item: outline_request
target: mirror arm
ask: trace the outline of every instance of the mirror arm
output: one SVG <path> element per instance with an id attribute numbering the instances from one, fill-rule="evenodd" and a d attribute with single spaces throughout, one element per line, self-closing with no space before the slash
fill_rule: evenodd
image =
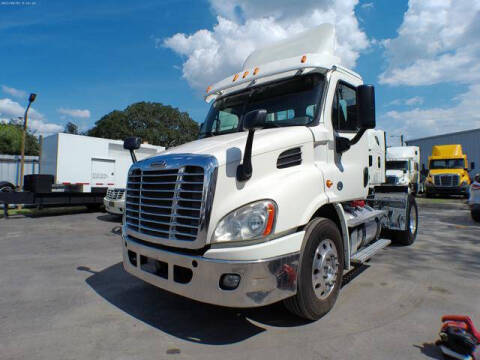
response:
<path id="1" fill-rule="evenodd" d="M 350 141 L 350 145 L 354 145 L 354 144 L 358 143 L 358 142 L 364 134 L 365 133 L 367 129 L 366 128 L 362 128 Z"/>
<path id="2" fill-rule="evenodd" d="M 134 163 L 134 165 L 137 161 L 136 155 L 134 151 L 135 150 L 130 150 L 130 154 L 132 159 L 132 163 Z"/>
<path id="3" fill-rule="evenodd" d="M 251 156 L 253 141 L 255 129 L 250 129 L 248 133 L 243 159 L 243 163 L 238 165 L 237 169 L 236 176 L 237 181 L 245 181 L 251 178 L 253 169 L 252 170 Z"/>

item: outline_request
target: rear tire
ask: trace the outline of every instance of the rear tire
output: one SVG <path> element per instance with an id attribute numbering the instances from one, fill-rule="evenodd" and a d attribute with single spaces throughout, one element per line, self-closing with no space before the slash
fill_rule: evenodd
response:
<path id="1" fill-rule="evenodd" d="M 11 192 L 15 191 L 15 189 L 14 185 L 8 182 L 4 181 L 3 181 L 1 182 L 0 183 L 0 192 Z"/>
<path id="2" fill-rule="evenodd" d="M 394 242 L 400 245 L 407 246 L 412 245 L 416 239 L 418 228 L 418 210 L 416 202 L 414 196 L 409 196 L 407 204 L 406 223 L 407 229 L 402 231 L 393 231 L 393 238 Z"/>
<path id="3" fill-rule="evenodd" d="M 338 296 L 342 281 L 344 264 L 344 257 L 342 237 L 338 228 L 334 222 L 329 219 L 323 218 L 316 218 L 307 225 L 305 236 L 306 242 L 303 251 L 297 281 L 297 294 L 283 301 L 289 311 L 298 316 L 310 320 L 317 320 L 329 312 L 334 305 Z"/>

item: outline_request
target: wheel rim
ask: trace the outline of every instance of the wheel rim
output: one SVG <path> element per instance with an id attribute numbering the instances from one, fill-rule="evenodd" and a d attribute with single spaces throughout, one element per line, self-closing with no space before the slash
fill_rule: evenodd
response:
<path id="1" fill-rule="evenodd" d="M 412 206 L 410 210 L 409 229 L 411 233 L 411 234 L 415 234 L 417 226 L 416 218 L 417 218 L 416 210 L 414 206 Z"/>
<path id="2" fill-rule="evenodd" d="M 320 242 L 314 254 L 312 270 L 312 285 L 316 296 L 320 299 L 326 299 L 334 289 L 338 274 L 338 255 L 336 247 L 333 241 L 329 239 L 325 239 Z"/>

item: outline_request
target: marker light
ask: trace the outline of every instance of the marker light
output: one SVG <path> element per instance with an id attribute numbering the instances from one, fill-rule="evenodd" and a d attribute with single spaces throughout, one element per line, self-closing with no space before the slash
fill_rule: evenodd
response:
<path id="1" fill-rule="evenodd" d="M 211 89 L 213 87 L 209 86 L 208 86 L 206 90 L 206 93 L 208 93 Z"/>
<path id="2" fill-rule="evenodd" d="M 245 78 L 249 73 L 249 71 L 245 71 L 242 77 L 243 78 Z"/>
<path id="3" fill-rule="evenodd" d="M 233 81 L 233 82 L 237 80 L 239 76 L 239 74 L 235 74 L 232 81 Z"/>
<path id="4" fill-rule="evenodd" d="M 301 59 L 301 63 L 305 63 L 307 59 L 307 56 L 305 55 L 303 55 Z"/>
<path id="5" fill-rule="evenodd" d="M 253 75 L 257 75 L 260 69 L 257 67 L 254 69 Z"/>

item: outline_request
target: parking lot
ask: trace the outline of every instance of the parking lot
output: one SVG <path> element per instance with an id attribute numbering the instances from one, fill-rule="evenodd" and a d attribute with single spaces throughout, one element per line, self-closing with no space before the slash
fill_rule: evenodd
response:
<path id="1" fill-rule="evenodd" d="M 226 309 L 195 302 L 167 293 L 129 275 L 122 269 L 121 254 L 120 221 L 104 213 L 77 213 L 68 215 L 29 217 L 18 216 L 0 220 L 1 259 L 0 264 L 0 359 L 261 359 L 442 359 L 441 355 L 433 344 L 438 337 L 441 315 L 450 313 L 469 314 L 480 326 L 480 225 L 473 222 L 463 200 L 419 199 L 419 233 L 416 243 L 410 247 L 390 246 L 348 277 L 335 307 L 326 317 L 311 323 L 300 321 L 287 313 L 280 304 L 257 309 L 243 310 Z"/>

